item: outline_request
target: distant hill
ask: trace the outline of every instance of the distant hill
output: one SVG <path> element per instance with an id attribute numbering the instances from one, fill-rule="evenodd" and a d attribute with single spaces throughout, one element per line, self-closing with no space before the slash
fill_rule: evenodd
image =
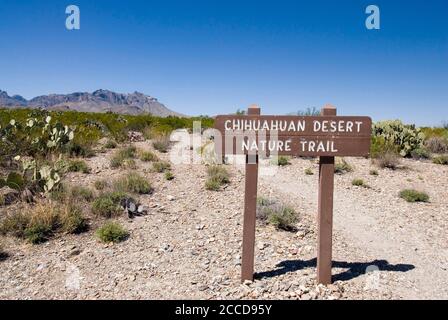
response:
<path id="1" fill-rule="evenodd" d="M 53 94 L 41 96 L 28 100 L 19 95 L 10 96 L 4 91 L 0 91 L 0 107 L 15 108 L 43 108 L 49 110 L 57 110 L 66 111 L 71 110 L 83 112 L 96 112 L 100 113 L 109 112 L 136 115 L 149 113 L 155 116 L 163 117 L 172 116 L 184 116 L 169 109 L 155 98 L 138 92 L 130 94 L 123 94 L 114 92 L 107 90 L 98 90 L 91 93 L 83 92 L 79 92 L 68 94 Z"/>

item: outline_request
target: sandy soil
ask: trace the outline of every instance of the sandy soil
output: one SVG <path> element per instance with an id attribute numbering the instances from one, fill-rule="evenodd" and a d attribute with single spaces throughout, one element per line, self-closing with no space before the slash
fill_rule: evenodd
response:
<path id="1" fill-rule="evenodd" d="M 138 162 L 138 171 L 152 181 L 156 191 L 151 195 L 141 196 L 139 200 L 150 208 L 148 215 L 131 220 L 124 217 L 119 220 L 131 233 L 131 237 L 121 244 L 107 245 L 99 243 L 94 236 L 94 230 L 79 236 L 62 236 L 41 245 L 34 246 L 13 238 L 1 238 L 10 256 L 0 262 L 0 299 L 7 299 L 281 299 L 448 299 L 448 293 L 448 167 L 410 160 L 403 161 L 407 168 L 395 171 L 380 169 L 377 177 L 368 174 L 372 166 L 368 159 L 347 159 L 355 168 L 354 172 L 335 177 L 334 244 L 334 284 L 327 287 L 315 285 L 317 188 L 317 164 L 313 160 L 293 159 L 292 165 L 280 168 L 274 176 L 260 176 L 259 195 L 290 204 L 300 214 L 296 232 L 279 231 L 269 226 L 257 225 L 256 259 L 255 264 L 257 275 L 254 283 L 241 284 L 239 279 L 241 265 L 242 216 L 244 193 L 244 168 L 228 166 L 232 183 L 219 193 L 205 190 L 206 169 L 204 165 L 173 165 L 174 181 L 166 181 L 162 174 L 151 172 L 149 164 Z M 110 151 L 87 160 L 94 171 L 91 175 L 71 174 L 66 178 L 69 182 L 90 185 L 101 177 L 111 180 L 126 173 L 109 168 Z M 398 191 L 409 187 L 420 189 L 429 193 L 432 202 L 424 204 L 409 204 L 398 197 Z M 351 185 L 352 178 L 363 178 L 371 188 L 355 187 Z M 141 142 L 136 145 L 143 149 L 151 149 L 150 142 Z M 315 174 L 311 176 L 304 173 L 305 168 L 312 168 Z M 12 209 L 1 208 L 0 214 Z M 159 155 L 167 160 L 169 155 Z M 380 270 L 370 273 L 365 270 Z"/>

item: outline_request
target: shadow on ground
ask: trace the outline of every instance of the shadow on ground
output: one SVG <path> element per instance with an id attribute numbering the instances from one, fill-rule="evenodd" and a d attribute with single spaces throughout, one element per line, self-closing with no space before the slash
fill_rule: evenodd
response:
<path id="1" fill-rule="evenodd" d="M 347 281 L 362 275 L 366 273 L 366 269 L 373 266 L 377 267 L 380 271 L 405 272 L 415 269 L 415 266 L 410 264 L 395 264 L 397 265 L 390 264 L 385 260 L 375 260 L 371 262 L 349 262 L 333 261 L 332 266 L 335 268 L 347 269 L 346 271 L 333 275 L 332 280 L 335 281 Z M 278 269 L 258 273 L 254 274 L 256 279 L 269 278 L 276 277 L 288 273 L 293 272 L 307 268 L 315 268 L 317 260 L 316 258 L 308 260 L 289 260 L 281 262 L 277 265 Z"/>

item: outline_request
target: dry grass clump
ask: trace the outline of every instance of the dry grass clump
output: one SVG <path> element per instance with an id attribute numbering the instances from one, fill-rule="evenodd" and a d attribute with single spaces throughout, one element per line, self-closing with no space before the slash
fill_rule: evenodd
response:
<path id="1" fill-rule="evenodd" d="M 117 151 L 111 159 L 110 162 L 110 167 L 114 169 L 119 168 L 125 165 L 125 164 L 129 166 L 130 165 L 132 166 L 132 161 L 128 161 L 135 159 L 137 155 L 137 148 L 134 146 L 128 146 Z M 125 163 L 126 160 L 131 163 Z"/>
<path id="2" fill-rule="evenodd" d="M 334 169 L 334 173 L 339 174 L 344 174 L 350 172 L 351 172 L 354 170 L 352 166 L 343 158 L 338 158 L 337 156 L 335 163 Z"/>
<path id="3" fill-rule="evenodd" d="M 294 227 L 298 220 L 298 215 L 294 209 L 286 205 L 280 204 L 273 200 L 264 198 L 257 198 L 257 219 L 263 223 L 267 223 L 272 225 L 278 229 L 289 231 L 293 231 L 297 228 Z"/>
<path id="4" fill-rule="evenodd" d="M 440 154 L 448 152 L 448 141 L 447 139 L 442 137 L 435 136 L 430 138 L 425 141 L 425 146 L 430 152 L 434 153 L 438 153 Z"/>
<path id="5" fill-rule="evenodd" d="M 153 144 L 154 149 L 162 153 L 167 153 L 169 149 L 170 145 L 170 139 L 168 135 L 161 135 L 154 139 L 152 144 Z"/>
<path id="6" fill-rule="evenodd" d="M 397 169 L 401 162 L 399 157 L 396 153 L 392 152 L 388 152 L 380 154 L 372 161 L 377 165 L 377 166 L 384 169 L 385 168 L 393 170 Z"/>
<path id="7" fill-rule="evenodd" d="M 216 165 L 208 167 L 207 172 L 207 177 L 208 175 L 205 185 L 207 190 L 214 191 L 219 191 L 221 187 L 222 186 L 227 184 L 230 183 L 230 176 L 226 168 L 222 166 Z"/>
<path id="8" fill-rule="evenodd" d="M 115 181 L 114 186 L 115 190 L 123 192 L 129 192 L 139 194 L 147 194 L 152 193 L 153 189 L 150 182 L 139 174 L 135 172 L 129 172 L 126 176 L 119 179 Z"/>
<path id="9" fill-rule="evenodd" d="M 0 226 L 0 233 L 6 235 L 11 235 L 20 238 L 25 239 L 31 243 L 36 244 L 44 242 L 48 240 L 59 232 L 75 234 L 85 231 L 88 227 L 87 222 L 82 213 L 81 209 L 73 204 L 56 204 L 50 201 L 38 203 L 28 211 L 22 211 L 11 214 L 4 219 Z"/>

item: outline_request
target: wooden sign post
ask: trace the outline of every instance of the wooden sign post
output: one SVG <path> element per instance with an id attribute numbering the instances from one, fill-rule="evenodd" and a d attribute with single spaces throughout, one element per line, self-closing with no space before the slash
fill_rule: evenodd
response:
<path id="1" fill-rule="evenodd" d="M 244 210 L 243 233 L 242 265 L 242 275 L 241 277 L 242 281 L 248 280 L 253 281 L 254 267 L 254 256 L 255 242 L 256 220 L 257 195 L 258 173 L 258 155 L 252 155 L 246 154 L 246 167 L 245 190 L 245 203 Z M 260 115 L 260 108 L 256 106 L 251 106 L 248 110 L 248 115 Z"/>
<path id="2" fill-rule="evenodd" d="M 323 284 L 331 284 L 333 205 L 334 177 L 335 156 L 368 156 L 370 152 L 371 130 L 372 122 L 369 117 L 336 117 L 336 108 L 328 105 L 323 108 L 320 116 L 261 116 L 260 108 L 252 105 L 248 110 L 247 115 L 239 115 L 217 116 L 215 120 L 215 129 L 221 133 L 221 142 L 215 139 L 216 153 L 222 156 L 227 154 L 238 155 L 246 155 L 246 170 L 242 260 L 242 272 L 241 281 L 253 280 L 257 195 L 258 173 L 258 163 L 259 155 L 272 155 L 313 156 L 320 157 L 319 164 L 318 232 L 317 281 Z"/>

